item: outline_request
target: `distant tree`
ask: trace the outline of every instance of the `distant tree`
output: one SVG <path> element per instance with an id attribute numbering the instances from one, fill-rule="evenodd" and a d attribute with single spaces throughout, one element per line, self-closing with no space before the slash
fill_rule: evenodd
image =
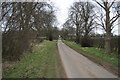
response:
<path id="1" fill-rule="evenodd" d="M 64 36 L 66 36 L 67 39 L 72 40 L 73 40 L 73 39 L 75 35 L 75 28 L 72 26 L 74 26 L 71 21 L 72 20 L 68 20 L 63 24 Z"/>
<path id="2" fill-rule="evenodd" d="M 83 30 L 82 27 L 83 29 L 82 24 L 83 22 L 81 18 L 81 11 L 80 13 L 81 9 L 81 6 L 82 2 L 75 2 L 73 5 L 73 7 L 72 5 L 69 11 L 69 18 L 68 19 L 72 21 L 72 25 L 73 23 L 76 27 L 76 43 L 79 44 L 80 42 L 80 34 Z"/>
<path id="3" fill-rule="evenodd" d="M 95 14 L 93 8 L 94 10 L 94 5 L 93 5 L 89 2 L 75 2 L 73 5 L 72 7 L 71 5 L 69 19 L 71 20 L 76 27 L 76 43 L 80 43 L 80 36 L 84 36 L 84 41 L 83 39 L 84 43 L 83 45 L 86 46 L 90 46 L 89 43 L 89 38 L 88 40 L 89 36 L 88 36 L 90 32 L 94 27 L 95 21 L 94 22 L 95 16 Z"/>
<path id="4" fill-rule="evenodd" d="M 61 33 L 60 31 L 62 31 L 56 26 L 54 26 L 53 29 L 53 39 L 58 40 L 58 38 Z"/>

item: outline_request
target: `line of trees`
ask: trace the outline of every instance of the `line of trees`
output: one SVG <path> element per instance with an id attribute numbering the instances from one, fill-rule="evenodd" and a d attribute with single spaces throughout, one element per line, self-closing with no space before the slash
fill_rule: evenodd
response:
<path id="1" fill-rule="evenodd" d="M 115 0 L 108 2 L 108 0 L 102 0 L 100 1 L 96 0 L 92 0 L 96 3 L 95 5 L 90 2 L 74 2 L 74 4 L 70 7 L 69 12 L 69 16 L 67 20 L 64 24 L 63 27 L 64 33 L 69 32 L 65 35 L 62 36 L 70 36 L 67 34 L 72 34 L 74 35 L 73 40 L 76 38 L 75 42 L 78 44 L 80 44 L 84 47 L 88 47 L 92 46 L 90 37 L 95 29 L 96 28 L 100 28 L 104 29 L 105 33 L 105 51 L 106 53 L 110 53 L 112 52 L 111 49 L 111 45 L 112 31 L 117 25 L 118 27 L 118 22 L 117 24 L 118 19 L 120 16 L 120 9 L 119 11 L 120 6 L 119 2 L 115 2 Z M 103 12 L 97 12 L 98 10 L 99 9 Z M 72 30 L 74 31 L 71 31 L 71 28 L 76 28 Z M 71 26 L 70 28 L 67 26 Z M 72 24 L 67 24 L 70 23 Z"/>
<path id="2" fill-rule="evenodd" d="M 4 59 L 15 60 L 19 60 L 21 55 L 22 54 L 26 51 L 28 50 L 31 51 L 31 48 L 32 44 L 30 44 L 36 41 L 34 40 L 40 40 L 41 42 L 41 34 L 44 34 L 44 37 L 51 41 L 53 40 L 53 34 L 54 26 L 56 19 L 54 6 L 45 2 L 2 2 L 1 7 L 2 5 L 2 17 L 0 21 L 0 23 L 2 27 L 2 51 L 3 57 Z"/>

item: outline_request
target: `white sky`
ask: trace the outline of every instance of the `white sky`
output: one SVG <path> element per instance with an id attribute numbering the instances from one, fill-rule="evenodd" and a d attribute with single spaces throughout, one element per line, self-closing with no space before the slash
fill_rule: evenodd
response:
<path id="1" fill-rule="evenodd" d="M 68 10 L 75 0 L 49 0 L 52 1 L 55 7 L 57 7 L 57 14 L 56 12 L 57 16 L 58 22 L 60 24 L 57 26 L 61 28 L 63 23 L 65 22 L 67 17 L 68 17 Z"/>

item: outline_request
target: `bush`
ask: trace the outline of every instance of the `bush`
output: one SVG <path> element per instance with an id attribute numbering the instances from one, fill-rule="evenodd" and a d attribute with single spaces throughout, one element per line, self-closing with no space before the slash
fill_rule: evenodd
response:
<path id="1" fill-rule="evenodd" d="M 104 47 L 105 45 L 105 38 L 103 37 L 94 37 L 90 39 L 93 41 L 93 46 L 100 48 L 106 48 Z M 112 51 L 118 51 L 118 44 L 119 46 L 118 41 L 118 37 L 117 36 L 113 36 L 111 39 L 111 47 Z"/>
<path id="2" fill-rule="evenodd" d="M 105 39 L 101 37 L 95 37 L 90 39 L 94 42 L 93 45 L 94 46 L 100 48 L 104 48 L 105 43 Z"/>
<path id="3" fill-rule="evenodd" d="M 9 61 L 18 60 L 19 60 L 21 55 L 26 51 L 31 49 L 31 45 L 30 44 L 32 40 L 33 38 L 34 40 L 33 35 L 33 33 L 31 31 L 27 32 L 21 31 L 17 32 L 19 31 L 8 31 L 8 32 L 3 34 L 2 43 L 2 47 L 3 51 L 2 52 L 3 58 Z"/>
<path id="4" fill-rule="evenodd" d="M 91 37 L 84 37 L 80 40 L 82 41 L 80 42 L 82 47 L 92 47 L 93 42 L 92 41 L 90 38 Z"/>

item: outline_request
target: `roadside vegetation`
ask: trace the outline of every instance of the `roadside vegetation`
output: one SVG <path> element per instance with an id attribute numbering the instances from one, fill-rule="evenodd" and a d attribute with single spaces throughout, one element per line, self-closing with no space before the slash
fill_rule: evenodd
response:
<path id="1" fill-rule="evenodd" d="M 95 62 L 101 65 L 107 69 L 108 70 L 116 74 L 118 74 L 118 57 L 120 56 L 117 55 L 113 55 L 115 56 L 107 54 L 106 54 L 103 49 L 98 48 L 94 47 L 81 47 L 81 45 L 74 43 L 76 42 L 72 42 L 64 40 L 63 41 L 64 43 L 78 52 L 83 55 Z"/>
<path id="2" fill-rule="evenodd" d="M 33 51 L 30 53 L 24 54 L 22 57 L 21 61 L 20 61 L 17 63 L 9 67 L 5 68 L 3 67 L 3 78 L 56 78 L 63 77 L 64 73 L 61 65 L 59 64 L 61 63 L 60 60 L 57 48 L 57 41 L 45 41 L 42 43 L 38 44 L 33 47 Z M 4 64 L 2 65 L 4 66 Z"/>
<path id="3" fill-rule="evenodd" d="M 52 35 L 57 31 L 58 33 L 58 28 L 56 27 L 54 27 L 56 22 L 55 9 L 53 5 L 49 3 L 45 2 L 36 2 L 38 3 L 32 2 L 31 3 L 25 2 L 21 3 L 13 2 L 2 2 L 1 5 L 1 12 L 2 18 L 0 20 L 0 24 L 4 26 L 1 26 L 2 34 L 2 55 L 4 60 L 11 61 L 15 61 L 20 60 L 21 55 L 27 51 L 31 51 L 31 47 L 34 46 L 30 44 L 33 43 L 37 42 L 39 43 L 43 41 L 43 39 L 46 39 L 51 41 L 55 39 L 58 35 Z"/>

